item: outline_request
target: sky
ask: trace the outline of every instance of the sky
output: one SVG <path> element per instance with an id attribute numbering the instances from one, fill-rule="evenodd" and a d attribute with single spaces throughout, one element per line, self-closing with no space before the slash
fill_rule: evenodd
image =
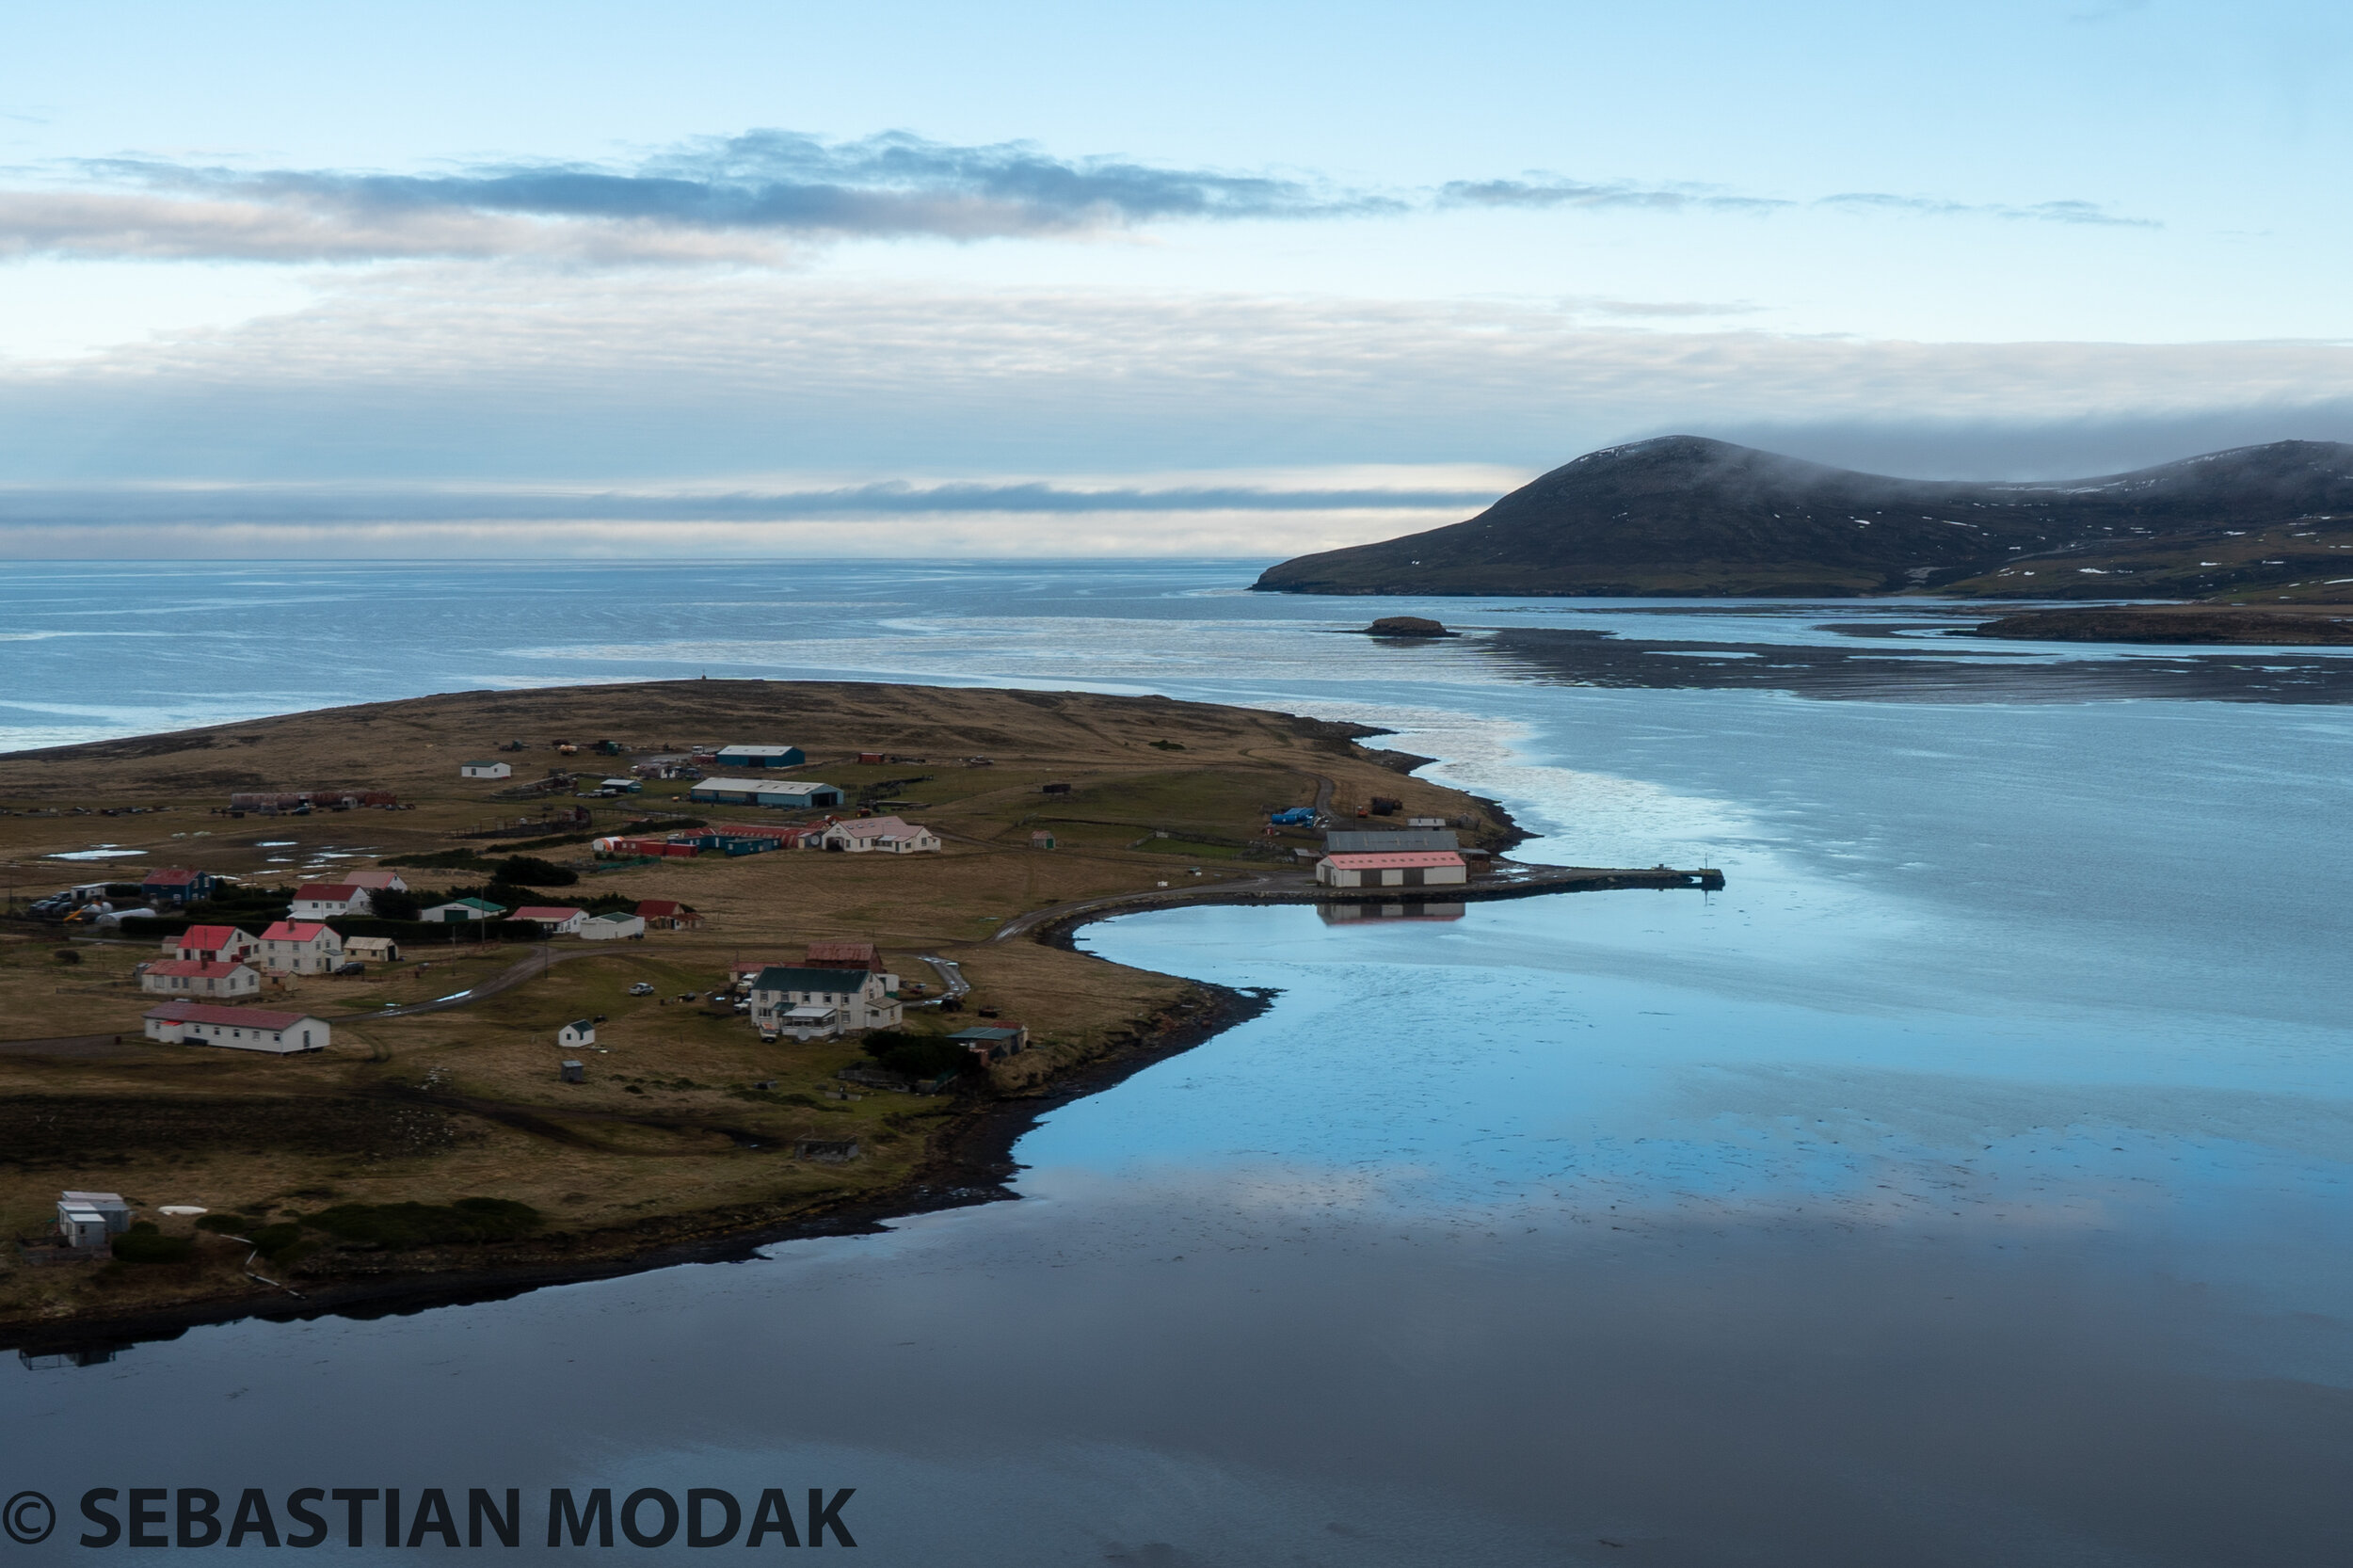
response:
<path id="1" fill-rule="evenodd" d="M 2313 4 L 2080 0 L 1934 8 L 1852 4 L 997 6 L 158 4 L 11 9 L 0 62 L 0 558 L 585 555 L 1283 555 L 1450 522 L 1591 448 L 1690 432 L 1922 478 L 2090 476 L 2272 439 L 2353 440 L 2351 204 L 2353 12 Z"/>

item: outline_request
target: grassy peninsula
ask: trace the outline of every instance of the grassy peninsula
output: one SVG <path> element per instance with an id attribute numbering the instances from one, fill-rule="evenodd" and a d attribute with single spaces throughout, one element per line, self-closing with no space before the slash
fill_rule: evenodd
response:
<path id="1" fill-rule="evenodd" d="M 1489 805 L 1403 774 L 1415 760 L 1359 745 L 1360 727 L 1162 698 L 840 683 L 696 680 L 437 696 L 0 757 L 0 851 L 14 911 L 0 926 L 0 1221 L 11 1238 L 39 1231 L 63 1188 L 121 1192 L 157 1229 L 152 1260 L 30 1267 L 13 1246 L 0 1271 L 0 1336 L 20 1343 L 76 1322 L 304 1307 L 247 1273 L 249 1249 L 200 1224 L 271 1242 L 250 1268 L 322 1304 L 422 1279 L 530 1278 L 625 1267 L 681 1246 L 944 1201 L 1003 1174 L 973 1129 L 1011 1100 L 1065 1090 L 1072 1074 L 1207 1033 L 1243 1000 L 1032 939 L 990 940 L 1005 924 L 1068 903 L 1267 879 L 1310 834 L 1265 839 L 1268 809 L 1316 804 L 1348 816 L 1377 796 L 1468 824 L 1465 842 L 1505 843 L 1510 826 Z M 84 935 L 24 918 L 25 901 L 68 884 L 178 866 L 233 875 L 255 910 L 338 870 L 395 867 L 426 896 L 480 882 L 500 857 L 519 851 L 577 875 L 546 901 L 678 900 L 701 922 L 624 942 L 474 943 L 456 926 L 356 977 L 299 976 L 257 1002 L 331 1019 L 331 1049 L 285 1058 L 143 1041 L 135 966 L 159 955 L 155 937 Z M 546 797 L 593 819 L 557 833 L 514 824 L 544 808 L 502 794 L 560 764 L 590 787 L 637 756 L 741 742 L 799 744 L 809 760 L 788 771 L 872 802 L 940 834 L 942 852 L 909 856 L 789 851 L 600 869 L 586 838 L 669 813 L 724 822 L 810 822 L 818 816 L 687 803 L 682 780 L 612 798 Z M 927 954 L 957 965 L 972 988 L 961 1013 L 910 1006 L 906 1030 L 934 1035 L 979 1022 L 982 1008 L 1028 1026 L 1034 1046 L 934 1096 L 844 1090 L 838 1071 L 867 1060 L 856 1039 L 771 1044 L 712 995 L 745 960 L 800 963 L 809 942 L 874 942 L 911 1002 L 943 991 Z M 234 791 L 392 791 L 401 807 L 234 819 L 221 810 Z M 559 1082 L 558 1027 L 601 1017 L 584 1083 Z M 516 765 L 513 780 L 460 779 L 460 762 L 495 756 Z M 799 1157 L 810 1139 L 859 1144 L 855 1160 Z M 103 846 L 138 853 L 99 862 L 54 859 Z M 437 1012 L 385 1011 L 464 993 Z M 211 1210 L 203 1221 L 159 1214 L 166 1205 Z"/>

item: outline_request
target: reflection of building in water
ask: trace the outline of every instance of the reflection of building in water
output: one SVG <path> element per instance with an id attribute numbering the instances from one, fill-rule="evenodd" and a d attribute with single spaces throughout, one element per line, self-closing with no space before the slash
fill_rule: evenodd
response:
<path id="1" fill-rule="evenodd" d="M 67 1368 L 85 1368 L 111 1363 L 119 1352 L 130 1347 L 118 1343 L 90 1343 L 40 1352 L 28 1350 L 19 1350 L 20 1362 L 28 1369 L 40 1370 Z"/>
<path id="2" fill-rule="evenodd" d="M 1316 905 L 1320 918 L 1326 923 L 1346 923 L 1367 920 L 1405 920 L 1449 921 L 1463 919 L 1467 908 L 1463 903 L 1415 902 L 1378 904 L 1352 903 L 1326 903 Z"/>

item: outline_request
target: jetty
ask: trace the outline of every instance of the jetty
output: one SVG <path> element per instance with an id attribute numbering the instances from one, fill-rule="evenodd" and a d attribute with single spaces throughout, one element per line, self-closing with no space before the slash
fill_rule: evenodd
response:
<path id="1" fill-rule="evenodd" d="M 1028 936 L 1041 941 L 1059 942 L 1081 925 L 1125 913 L 1218 904 L 1394 904 L 1409 893 L 1415 901 L 1485 902 L 1566 892 L 1643 888 L 1721 890 L 1726 882 L 1719 869 L 1559 867 L 1523 864 L 1498 858 L 1494 867 L 1463 884 L 1422 888 L 1336 888 L 1318 883 L 1310 870 L 1269 872 L 1210 885 L 1175 886 L 1066 902 L 1031 911 L 1004 922 L 987 940 L 999 943 Z"/>

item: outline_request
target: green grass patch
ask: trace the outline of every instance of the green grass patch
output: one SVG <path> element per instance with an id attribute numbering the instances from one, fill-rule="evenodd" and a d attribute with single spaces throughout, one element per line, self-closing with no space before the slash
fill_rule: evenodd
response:
<path id="1" fill-rule="evenodd" d="M 1236 859 L 1249 852 L 1242 846 L 1201 843 L 1175 839 L 1155 839 L 1146 840 L 1132 846 L 1141 851 L 1181 857 L 1195 861 Z"/>

